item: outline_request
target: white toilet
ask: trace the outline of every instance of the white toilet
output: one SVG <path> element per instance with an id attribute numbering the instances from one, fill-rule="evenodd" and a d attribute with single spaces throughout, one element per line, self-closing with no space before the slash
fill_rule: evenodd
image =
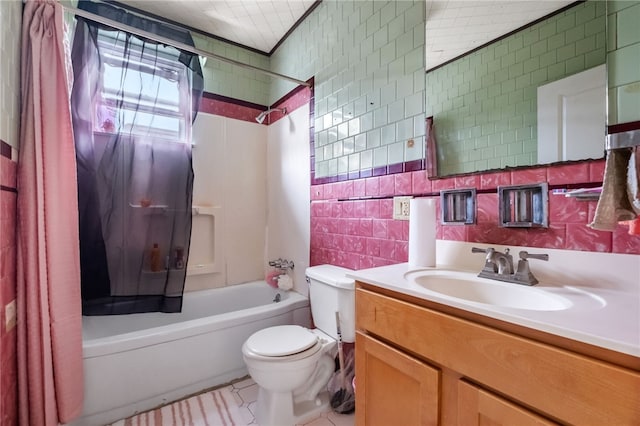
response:
<path id="1" fill-rule="evenodd" d="M 343 342 L 354 342 L 355 334 L 355 301 L 354 280 L 348 278 L 344 275 L 352 270 L 330 265 L 320 265 L 306 269 L 312 317 L 316 328 L 312 330 L 295 325 L 289 325 L 270 327 L 252 334 L 245 342 L 242 349 L 244 360 L 250 375 L 259 387 L 257 403 L 256 422 L 262 426 L 285 426 L 303 422 L 327 409 L 331 397 L 327 389 L 327 384 L 335 369 L 335 357 L 337 353 L 337 341 L 336 312 L 339 312 L 341 333 Z"/>

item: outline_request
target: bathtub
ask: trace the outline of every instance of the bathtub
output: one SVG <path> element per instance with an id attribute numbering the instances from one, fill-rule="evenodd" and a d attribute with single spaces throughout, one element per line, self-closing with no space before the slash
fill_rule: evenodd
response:
<path id="1" fill-rule="evenodd" d="M 83 316 L 83 358 L 85 381 L 84 414 L 71 425 L 94 426 L 109 423 L 247 375 L 241 352 L 242 343 L 255 331 L 274 325 L 293 324 L 309 326 L 310 316 L 308 299 L 297 293 L 279 291 L 270 287 L 263 280 L 217 289 L 184 293 L 183 312 L 171 314 L 157 313 L 108 316 Z M 276 294 L 280 294 L 280 302 L 274 302 Z"/>

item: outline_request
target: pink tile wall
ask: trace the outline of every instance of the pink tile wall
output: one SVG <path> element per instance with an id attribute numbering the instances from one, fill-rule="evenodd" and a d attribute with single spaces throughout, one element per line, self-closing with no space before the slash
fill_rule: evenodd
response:
<path id="1" fill-rule="evenodd" d="M 16 342 L 17 336 L 15 327 L 7 331 L 4 325 L 5 311 L 5 305 L 16 298 L 16 242 L 15 238 L 16 216 L 16 163 L 5 156 L 1 154 L 0 159 L 0 320 L 0 363 L 2 370 L 0 377 L 0 425 L 17 425 L 17 353 Z M 8 146 L 4 142 L 0 142 L 4 146 Z M 6 150 L 2 150 L 4 155 Z"/>
<path id="2" fill-rule="evenodd" d="M 438 225 L 437 238 L 447 240 L 599 252 L 640 254 L 640 236 L 630 236 L 622 225 L 614 233 L 597 231 L 586 226 L 593 218 L 597 201 L 581 201 L 549 193 L 549 229 L 502 228 L 498 226 L 498 207 L 497 186 L 545 182 L 552 186 L 576 185 L 602 182 L 604 160 L 594 160 L 564 165 L 523 169 L 449 178 L 429 181 L 424 171 L 412 172 L 311 186 L 311 265 L 329 263 L 355 269 L 359 269 L 408 261 L 408 221 L 392 220 L 392 195 L 425 195 L 439 197 L 439 190 L 474 187 L 485 192 L 477 195 L 477 223 L 473 225 Z"/>
<path id="3" fill-rule="evenodd" d="M 200 112 L 202 112 L 255 123 L 256 116 L 266 109 L 266 107 L 245 103 L 240 103 L 210 94 L 204 94 L 200 104 Z"/>

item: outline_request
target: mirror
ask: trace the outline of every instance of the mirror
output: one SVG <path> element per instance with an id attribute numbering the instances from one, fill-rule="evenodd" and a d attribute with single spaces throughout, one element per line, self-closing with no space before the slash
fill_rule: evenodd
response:
<path id="1" fill-rule="evenodd" d="M 588 72 L 598 75 L 597 88 L 585 99 L 583 93 L 591 84 L 579 85 L 570 93 L 553 85 L 564 85 L 562 80 L 599 67 L 603 71 L 606 58 L 606 2 L 589 1 L 571 3 L 553 2 L 554 6 L 561 8 L 549 16 L 534 20 L 531 24 L 452 60 L 446 60 L 446 46 L 456 44 L 456 38 L 465 41 L 466 28 L 482 27 L 481 23 L 473 21 L 473 11 L 466 20 L 462 9 L 455 12 L 457 22 L 467 27 L 455 29 L 448 27 L 450 42 L 440 49 L 428 47 L 431 42 L 428 31 L 435 7 L 437 13 L 442 12 L 435 6 L 427 6 L 427 65 L 441 62 L 426 71 L 426 116 L 433 118 L 426 140 L 435 143 L 437 176 L 449 175 L 590 158 L 601 158 L 604 153 L 606 94 L 606 72 Z M 596 138 L 596 147 L 582 153 L 583 135 L 580 131 L 584 123 L 596 123 L 595 131 L 591 130 L 586 133 Z M 548 113 L 538 121 L 539 90 L 552 96 L 541 104 Z M 580 110 L 570 109 L 587 103 L 598 105 L 595 118 Z M 428 3 L 460 5 L 470 3 L 481 9 L 482 2 L 436 2 Z M 505 2 L 494 2 L 495 4 L 519 4 L 524 11 L 535 2 Z M 509 20 L 508 15 L 492 12 L 500 21 Z M 563 141 L 563 135 L 571 141 L 581 141 L 568 147 Z M 549 109 L 553 109 L 552 117 L 557 123 L 549 126 Z M 558 142 L 550 143 L 548 135 L 558 137 Z M 538 144 L 539 132 L 543 134 L 544 144 Z M 434 62 L 429 56 L 435 53 L 439 56 Z M 569 128 L 578 129 L 575 137 Z M 433 151 L 433 147 L 427 146 L 427 152 Z"/>

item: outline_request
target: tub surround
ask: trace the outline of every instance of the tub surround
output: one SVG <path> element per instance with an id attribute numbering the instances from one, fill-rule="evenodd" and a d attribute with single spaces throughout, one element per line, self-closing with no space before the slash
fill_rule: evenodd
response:
<path id="1" fill-rule="evenodd" d="M 309 167 L 308 163 L 310 130 L 308 125 L 313 103 L 309 98 L 312 94 L 310 90 L 305 88 L 284 101 L 278 107 L 287 107 L 287 115 L 268 126 L 267 133 L 267 177 L 268 187 L 265 255 L 268 259 L 285 258 L 294 261 L 295 267 L 289 274 L 293 281 L 294 290 L 303 295 L 307 295 L 308 287 L 305 277 L 305 270 L 309 265 L 310 230 Z"/>
<path id="2" fill-rule="evenodd" d="M 313 88 L 298 86 L 272 105 L 287 109 L 287 115 L 273 114 L 261 125 L 255 121 L 256 116 L 268 107 L 207 93 L 202 98 L 200 113 L 194 124 L 194 204 L 216 207 L 214 216 L 194 217 L 192 247 L 189 263 L 216 266 L 199 275 L 188 275 L 184 291 L 192 291 L 222 287 L 264 278 L 265 259 L 284 257 L 294 260 L 297 267 L 293 272 L 294 289 L 305 296 L 307 290 L 303 274 L 309 258 L 309 141 L 309 125 L 313 101 Z M 284 161 L 296 165 L 283 168 Z"/>

